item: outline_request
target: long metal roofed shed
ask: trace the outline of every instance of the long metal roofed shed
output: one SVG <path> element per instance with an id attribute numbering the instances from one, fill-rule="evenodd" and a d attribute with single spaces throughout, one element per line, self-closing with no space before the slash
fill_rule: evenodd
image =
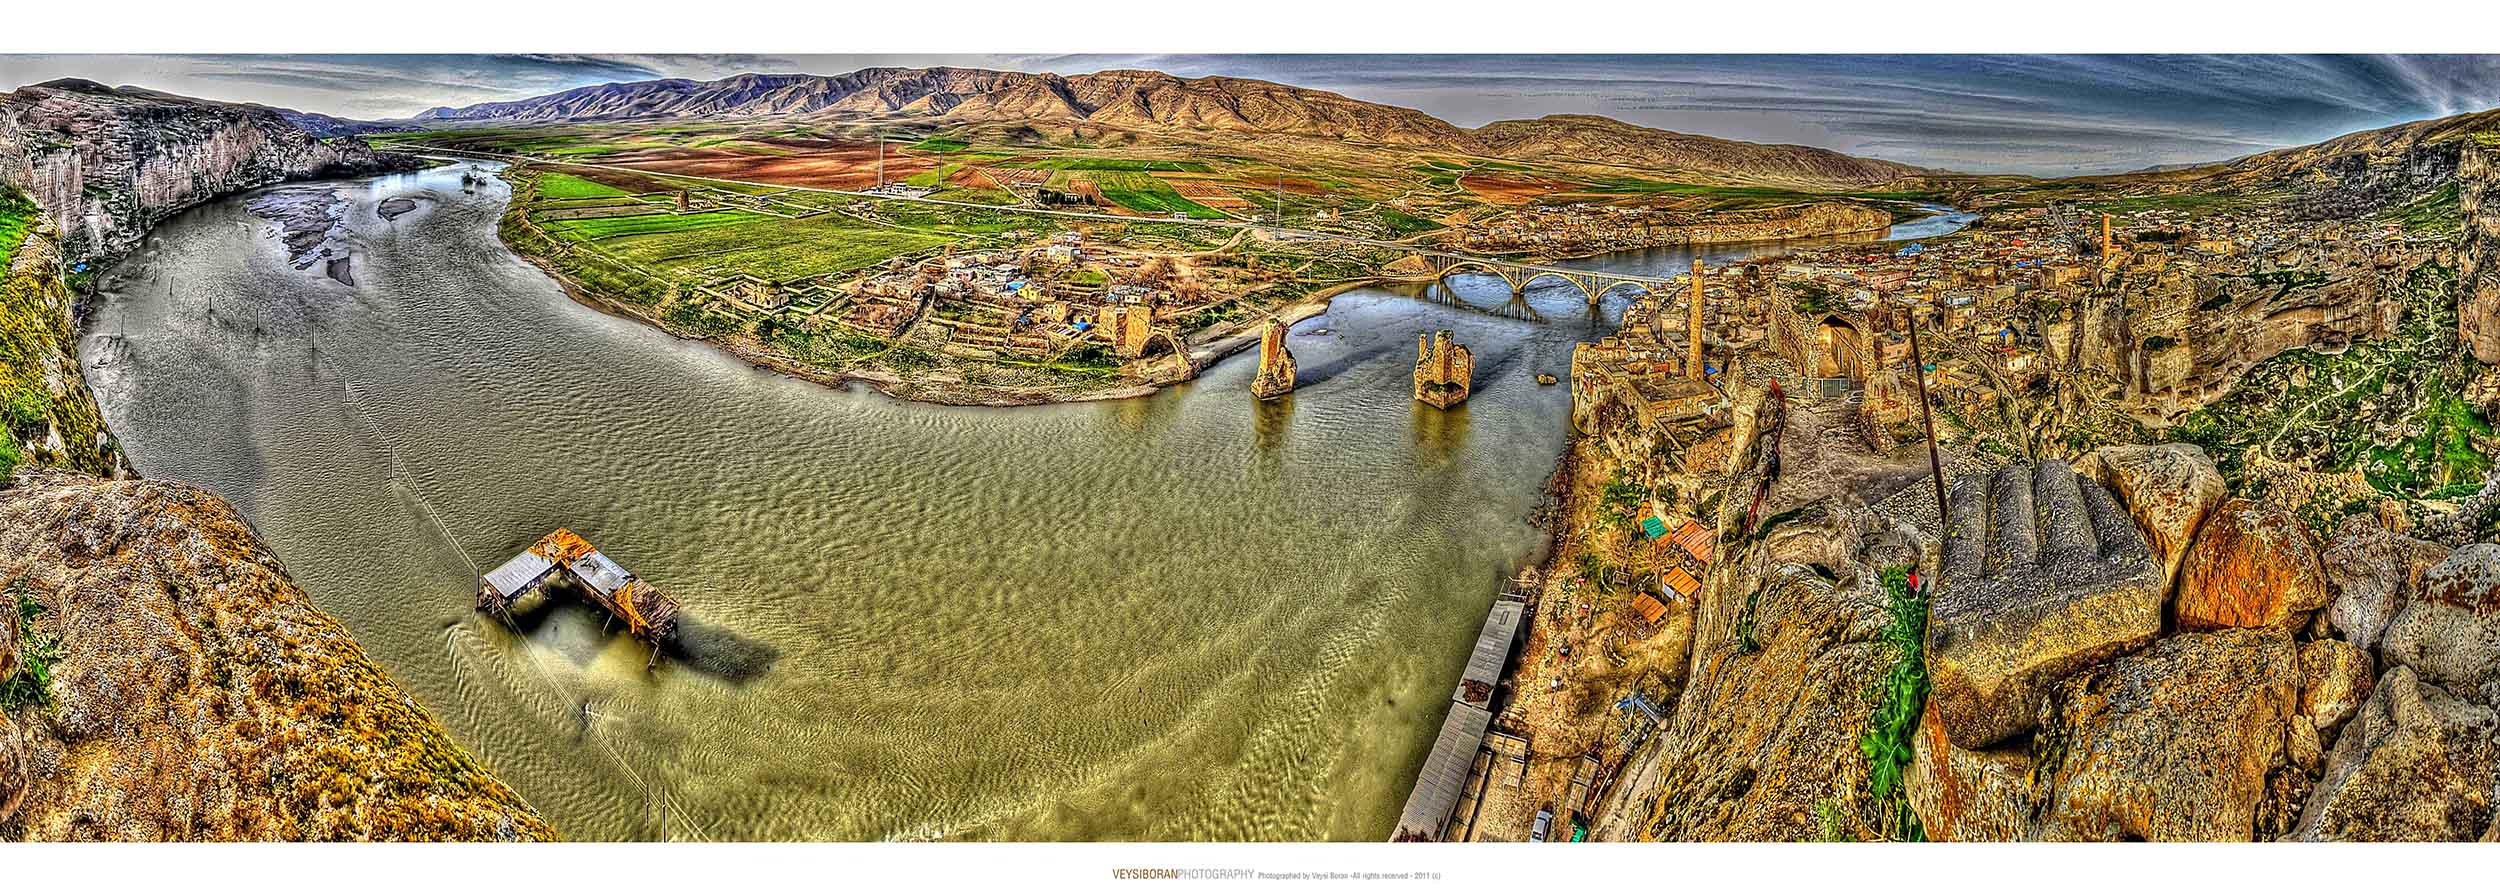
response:
<path id="1" fill-rule="evenodd" d="M 1493 717 L 1491 710 L 1495 689 L 1504 673 L 1526 611 L 1526 605 L 1508 594 L 1493 602 L 1431 750 L 1419 772 L 1391 839 L 1396 840 L 1442 840 L 1463 797 L 1477 754 L 1485 748 Z"/>

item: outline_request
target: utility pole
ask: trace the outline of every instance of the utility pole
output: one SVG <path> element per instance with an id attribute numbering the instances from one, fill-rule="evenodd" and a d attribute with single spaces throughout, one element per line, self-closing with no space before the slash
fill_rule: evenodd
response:
<path id="1" fill-rule="evenodd" d="M 1925 379 L 1926 370 L 1920 345 L 1916 308 L 1905 303 L 1913 365 L 1913 371 L 1923 424 L 1927 439 L 1932 482 L 1939 513 L 1940 531 L 1950 517 L 1947 506 L 1946 486 L 1941 468 L 1940 456 Z"/>

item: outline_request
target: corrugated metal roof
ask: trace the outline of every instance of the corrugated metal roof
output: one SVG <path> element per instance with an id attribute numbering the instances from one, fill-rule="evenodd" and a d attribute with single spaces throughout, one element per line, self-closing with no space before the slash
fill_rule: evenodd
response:
<path id="1" fill-rule="evenodd" d="M 1489 710 L 1453 702 L 1436 738 L 1434 746 L 1417 775 L 1416 783 L 1402 812 L 1396 831 L 1396 835 L 1419 835 L 1427 839 L 1438 840 L 1458 801 L 1491 719 Z"/>
<path id="2" fill-rule="evenodd" d="M 568 564 L 568 568 L 593 590 L 602 595 L 611 594 L 623 586 L 630 577 L 630 573 L 600 552 L 594 551 Z"/>
<path id="3" fill-rule="evenodd" d="M 1515 601 L 1497 600 L 1493 605 L 1467 662 L 1460 686 L 1453 696 L 1453 701 L 1484 707 L 1490 703 L 1490 688 L 1486 689 L 1484 700 L 1469 700 L 1464 681 L 1471 680 L 1497 686 L 1505 666 L 1523 615 L 1524 605 Z"/>
<path id="4" fill-rule="evenodd" d="M 552 563 L 534 552 L 525 551 L 485 575 L 485 582 L 500 595 L 507 598 L 515 596 L 535 583 L 554 567 Z"/>
<path id="5" fill-rule="evenodd" d="M 1686 520 L 1675 534 L 1673 541 L 1696 561 L 1705 565 L 1711 562 L 1717 538 L 1716 531 L 1700 526 L 1696 521 Z"/>

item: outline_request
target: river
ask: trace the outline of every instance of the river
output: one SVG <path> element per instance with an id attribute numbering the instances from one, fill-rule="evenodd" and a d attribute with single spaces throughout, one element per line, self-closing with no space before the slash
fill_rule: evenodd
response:
<path id="1" fill-rule="evenodd" d="M 1458 291 L 1357 289 L 1293 330 L 1302 387 L 1272 406 L 1246 394 L 1256 358 L 1236 355 L 1189 383 L 1135 400 L 1006 409 L 931 406 L 796 380 L 580 305 L 495 238 L 504 185 L 463 191 L 460 167 L 338 183 L 354 286 L 290 265 L 276 226 L 231 197 L 177 215 L 107 276 L 81 351 L 109 423 L 144 473 L 208 486 L 242 510 L 317 604 L 342 619 L 371 654 L 566 836 L 578 839 L 1382 839 L 1394 819 L 1496 585 L 1542 542 L 1529 517 L 1566 439 L 1568 393 L 1533 376 L 1567 373 L 1572 345 L 1612 331 L 1620 298 L 1592 313 L 1573 288 L 1548 280 L 1527 296 L 1541 322 L 1487 314 L 1509 297 L 1497 279 L 1463 278 Z M 478 574 L 563 525 L 679 598 L 690 615 L 684 651 L 657 664 L 587 610 L 559 609 L 514 631 L 471 610 Z M 1446 414 L 1409 400 L 1415 333 L 1452 328 L 1478 357 L 1474 398 Z M 1663 249 L 1579 263 L 1650 274 L 1683 271 L 1690 253 Z M 415 201 L 393 219 L 377 208 L 393 197 Z M 1760 250 L 1719 246 L 1714 262 Z"/>

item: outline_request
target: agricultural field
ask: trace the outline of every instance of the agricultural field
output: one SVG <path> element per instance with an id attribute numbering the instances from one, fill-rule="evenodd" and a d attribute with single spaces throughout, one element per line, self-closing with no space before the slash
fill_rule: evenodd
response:
<path id="1" fill-rule="evenodd" d="M 1657 211 L 1704 213 L 1758 209 L 1832 197 L 1778 188 L 1693 184 L 1595 164 L 1535 164 L 1437 153 L 1307 145 L 1211 147 L 1156 137 L 1101 146 L 1073 138 L 863 122 L 760 127 L 750 122 L 704 122 L 655 127 L 625 123 L 455 130 L 388 135 L 381 142 L 506 153 L 627 168 L 652 174 L 649 184 L 617 183 L 630 194 L 678 189 L 671 176 L 716 178 L 755 186 L 699 182 L 704 188 L 758 195 L 789 187 L 858 191 L 896 183 L 924 189 L 945 200 L 1025 208 L 1042 201 L 1073 202 L 1075 210 L 1143 218 L 1257 221 L 1378 239 L 1431 240 L 1451 228 L 1487 223 L 1523 207 L 1554 203 L 1628 206 Z M 1893 204 L 1938 198 L 1928 194 L 1866 194 L 1842 197 Z M 576 195 L 552 188 L 549 199 Z"/>

